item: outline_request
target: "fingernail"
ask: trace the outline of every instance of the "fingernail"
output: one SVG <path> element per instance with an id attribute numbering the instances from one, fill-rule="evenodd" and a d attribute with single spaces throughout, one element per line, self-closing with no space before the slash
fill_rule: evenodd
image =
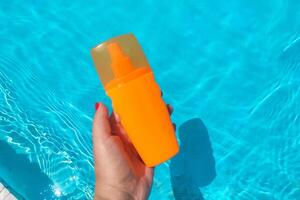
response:
<path id="1" fill-rule="evenodd" d="M 167 109 L 168 107 L 169 114 L 172 114 L 174 110 L 172 106 L 169 104 L 167 104 Z"/>
<path id="2" fill-rule="evenodd" d="M 174 123 L 172 123 L 174 129 L 176 132 L 176 124 Z"/>
<path id="3" fill-rule="evenodd" d="M 100 105 L 100 103 L 96 103 L 95 106 L 95 110 L 99 110 L 98 109 Z"/>

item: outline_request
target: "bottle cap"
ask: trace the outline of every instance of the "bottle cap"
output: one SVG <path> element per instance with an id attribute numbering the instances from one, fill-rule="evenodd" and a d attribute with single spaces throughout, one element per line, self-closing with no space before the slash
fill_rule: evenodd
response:
<path id="1" fill-rule="evenodd" d="M 140 45 L 137 40 L 133 34 L 126 34 L 111 39 L 104 42 L 97 46 L 91 50 L 92 57 L 101 81 L 104 87 L 112 80 L 121 79 L 125 77 L 139 68 L 144 67 L 150 67 Z"/>

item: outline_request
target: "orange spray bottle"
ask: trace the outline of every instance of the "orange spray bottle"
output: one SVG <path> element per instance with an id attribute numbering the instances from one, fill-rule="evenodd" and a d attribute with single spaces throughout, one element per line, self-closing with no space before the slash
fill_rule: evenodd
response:
<path id="1" fill-rule="evenodd" d="M 98 73 L 107 95 L 111 98 L 114 111 L 119 115 L 121 122 L 131 141 L 145 164 L 150 167 L 157 165 L 169 159 L 177 153 L 179 149 L 174 130 L 166 106 L 161 97 L 161 92 L 159 87 L 155 81 L 152 71 L 143 52 L 134 35 L 130 34 L 126 34 L 109 40 L 92 49 L 91 54 Z"/>

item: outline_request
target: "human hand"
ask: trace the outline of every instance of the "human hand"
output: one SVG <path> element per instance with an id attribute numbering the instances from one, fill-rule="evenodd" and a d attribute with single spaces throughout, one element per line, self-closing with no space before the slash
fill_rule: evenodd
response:
<path id="1" fill-rule="evenodd" d="M 125 130 L 123 128 L 117 115 L 114 113 L 109 117 L 108 111 L 104 104 L 98 103 L 100 104 L 96 104 L 96 111 L 93 123 L 93 137 L 94 159 L 95 175 L 96 177 L 95 192 L 94 200 L 101 200 L 105 199 L 110 200 L 143 200 L 147 198 L 151 189 L 154 169 L 145 166 L 126 134 Z M 168 109 L 171 115 L 172 110 L 172 106 L 168 106 Z"/>

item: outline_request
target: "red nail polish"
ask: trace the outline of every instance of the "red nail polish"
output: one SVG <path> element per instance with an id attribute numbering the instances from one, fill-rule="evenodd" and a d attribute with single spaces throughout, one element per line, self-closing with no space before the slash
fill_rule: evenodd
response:
<path id="1" fill-rule="evenodd" d="M 95 110 L 99 110 L 98 109 L 100 105 L 101 104 L 97 103 L 95 105 Z"/>

